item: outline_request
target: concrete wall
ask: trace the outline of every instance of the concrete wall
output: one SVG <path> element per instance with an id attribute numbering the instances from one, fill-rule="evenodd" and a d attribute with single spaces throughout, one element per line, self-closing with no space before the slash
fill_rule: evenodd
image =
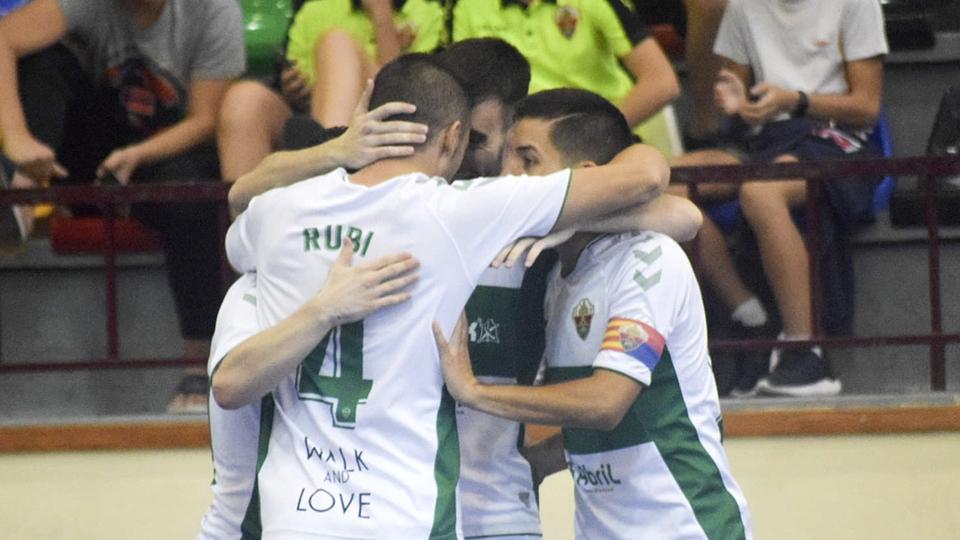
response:
<path id="1" fill-rule="evenodd" d="M 750 503 L 758 539 L 841 538 L 845 540 L 923 539 L 928 540 L 954 540 L 960 536 L 960 433 L 911 436 L 867 436 L 770 439 L 735 439 L 726 443 L 734 472 Z M 13 540 L 128 540 L 165 540 L 193 538 L 209 500 L 210 456 L 207 450 L 0 455 L 0 521 L 3 538 Z M 572 539 L 572 488 L 568 475 L 560 473 L 548 479 L 543 488 L 543 521 L 546 540 Z"/>

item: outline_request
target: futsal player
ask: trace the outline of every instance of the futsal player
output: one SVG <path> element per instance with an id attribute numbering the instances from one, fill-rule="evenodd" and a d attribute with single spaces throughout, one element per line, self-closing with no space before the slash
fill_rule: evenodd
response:
<path id="1" fill-rule="evenodd" d="M 687 258 L 678 244 L 660 233 L 647 232 L 642 234 L 604 235 L 578 233 L 558 248 L 560 266 L 551 273 L 544 310 L 547 322 L 545 359 L 547 384 L 540 386 L 509 386 L 485 384 L 474 375 L 465 342 L 468 338 L 465 320 L 460 322 L 449 345 L 441 328 L 435 327 L 446 384 L 455 398 L 466 406 L 513 420 L 563 426 L 563 455 L 538 455 L 556 470 L 566 465 L 573 475 L 576 492 L 576 532 L 581 539 L 692 538 L 751 538 L 750 520 L 744 497 L 732 476 L 722 444 L 721 413 L 707 349 L 706 326 L 699 288 Z M 568 167 L 589 167 L 607 162 L 630 143 L 629 127 L 619 111 L 600 97 L 580 90 L 554 90 L 532 95 L 519 104 L 506 165 L 507 171 L 543 174 Z M 556 448 L 550 440 L 542 448 Z"/>

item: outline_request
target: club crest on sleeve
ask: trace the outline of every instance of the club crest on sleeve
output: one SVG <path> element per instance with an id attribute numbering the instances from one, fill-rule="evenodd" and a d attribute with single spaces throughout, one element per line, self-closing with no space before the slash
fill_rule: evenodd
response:
<path id="1" fill-rule="evenodd" d="M 586 340 L 591 327 L 593 317 L 595 313 L 595 305 L 588 299 L 583 297 L 576 305 L 573 310 L 572 316 L 576 327 L 577 333 L 582 340 Z"/>
<path id="2" fill-rule="evenodd" d="M 560 32 L 568 39 L 571 39 L 575 32 L 579 19 L 579 13 L 577 9 L 571 6 L 562 6 L 557 9 L 556 16 L 556 23 Z"/>

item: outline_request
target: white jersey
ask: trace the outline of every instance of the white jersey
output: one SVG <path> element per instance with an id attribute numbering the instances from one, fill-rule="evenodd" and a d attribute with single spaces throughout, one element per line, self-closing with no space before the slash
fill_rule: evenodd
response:
<path id="1" fill-rule="evenodd" d="M 241 538 L 241 525 L 250 502 L 256 466 L 258 434 L 260 419 L 260 404 L 256 403 L 233 410 L 226 410 L 217 405 L 211 394 L 209 401 L 209 415 L 212 455 L 214 464 L 213 497 L 210 508 L 202 521 L 198 540 L 228 540 Z M 248 273 L 240 277 L 227 291 L 218 314 L 207 371 L 210 376 L 225 356 L 243 341 L 259 332 L 256 310 L 256 274 Z"/>
<path id="2" fill-rule="evenodd" d="M 565 453 L 575 485 L 577 538 L 588 539 L 724 539 L 751 538 L 750 519 L 744 498 L 731 473 L 722 443 L 721 412 L 707 348 L 707 334 L 702 298 L 689 261 L 677 243 L 660 233 L 600 237 L 582 251 L 576 268 L 564 279 L 556 268 L 549 282 L 546 303 L 547 316 L 546 379 L 548 383 L 587 377 L 597 368 L 611 370 L 640 382 L 645 388 L 614 430 L 563 429 Z"/>
<path id="3" fill-rule="evenodd" d="M 257 481 L 253 502 L 259 508 L 259 520 L 243 530 L 250 538 L 409 539 L 457 539 L 457 489 L 459 458 L 454 402 L 444 390 L 431 324 L 436 319 L 449 334 L 486 265 L 505 244 L 521 236 L 545 234 L 554 226 L 569 184 L 569 170 L 541 178 L 487 178 L 447 185 L 442 179 L 413 174 L 397 177 L 372 187 L 355 185 L 342 169 L 258 196 L 230 228 L 227 237 L 227 253 L 237 271 L 258 270 L 258 323 L 264 328 L 287 317 L 323 285 L 345 235 L 356 241 L 355 265 L 401 250 L 411 253 L 422 263 L 411 301 L 379 311 L 363 321 L 335 328 L 288 378 L 263 402 Z"/>
<path id="4" fill-rule="evenodd" d="M 538 508 L 530 465 L 519 451 L 523 441 L 523 427 L 519 422 L 487 414 L 458 404 L 456 409 L 461 451 L 460 484 L 459 494 L 462 510 L 462 526 L 465 539 L 509 536 L 541 536 Z M 531 324 L 524 315 L 530 301 L 522 287 L 526 268 L 522 264 L 512 267 L 488 268 L 480 278 L 477 286 L 467 303 L 465 311 L 469 322 L 469 351 L 474 372 L 478 379 L 487 384 L 517 384 L 521 371 L 535 371 L 542 351 L 530 334 L 543 332 L 543 328 L 530 328 Z"/>

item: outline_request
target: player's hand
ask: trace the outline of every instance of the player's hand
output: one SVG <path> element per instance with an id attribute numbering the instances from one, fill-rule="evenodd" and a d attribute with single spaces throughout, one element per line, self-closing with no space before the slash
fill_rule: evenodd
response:
<path id="1" fill-rule="evenodd" d="M 378 310 L 407 301 L 412 296 L 408 289 L 418 278 L 417 270 L 420 262 L 407 252 L 385 256 L 368 263 L 355 266 L 351 265 L 355 243 L 346 237 L 340 252 L 322 289 L 310 300 L 322 316 L 335 326 L 357 321 Z"/>
<path id="2" fill-rule="evenodd" d="M 800 93 L 767 83 L 760 83 L 755 85 L 750 89 L 751 95 L 759 97 L 756 101 L 743 104 L 740 108 L 739 115 L 747 122 L 754 125 L 759 125 L 765 123 L 781 113 L 794 111 Z"/>
<path id="3" fill-rule="evenodd" d="M 472 403 L 473 391 L 477 385 L 477 381 L 474 375 L 468 349 L 468 324 L 465 314 L 461 314 L 449 342 L 444 336 L 438 322 L 433 322 L 433 331 L 439 354 L 443 376 L 448 390 L 455 399 L 462 404 L 468 406 Z"/>
<path id="4" fill-rule="evenodd" d="M 108 156 L 98 167 L 96 173 L 98 177 L 102 177 L 108 173 L 112 173 L 121 184 L 125 185 L 129 184 L 131 176 L 137 168 L 141 164 L 142 158 L 136 146 L 129 146 L 112 151 Z"/>
<path id="5" fill-rule="evenodd" d="M 416 110 L 416 105 L 400 102 L 389 102 L 372 111 L 367 111 L 374 83 L 370 79 L 355 110 L 349 127 L 337 140 L 340 147 L 341 164 L 347 168 L 358 169 L 381 159 L 407 156 L 413 154 L 415 145 L 426 142 L 427 125 L 403 121 L 386 121 L 389 117 L 400 114 L 413 114 Z"/>
<path id="6" fill-rule="evenodd" d="M 281 87 L 281 92 L 284 97 L 289 103 L 301 108 L 308 108 L 311 94 L 311 89 L 305 78 L 296 66 L 291 65 L 282 70 L 280 79 Z"/>
<path id="7" fill-rule="evenodd" d="M 4 141 L 4 149 L 6 154 L 22 174 L 40 183 L 47 183 L 51 177 L 64 178 L 69 174 L 66 168 L 56 161 L 55 152 L 48 146 L 29 135 L 21 136 L 8 136 Z"/>
<path id="8" fill-rule="evenodd" d="M 740 78 L 732 72 L 723 68 L 719 73 L 714 88 L 714 97 L 716 105 L 727 115 L 733 115 L 738 113 L 742 105 L 748 102 L 745 86 Z"/>
<path id="9" fill-rule="evenodd" d="M 530 268 L 544 250 L 551 249 L 562 244 L 567 241 L 576 233 L 575 229 L 570 228 L 554 232 L 542 238 L 532 237 L 525 237 L 518 240 L 513 244 L 502 249 L 490 265 L 495 268 L 503 266 L 511 269 L 525 252 L 526 254 L 524 264 L 525 268 Z"/>

